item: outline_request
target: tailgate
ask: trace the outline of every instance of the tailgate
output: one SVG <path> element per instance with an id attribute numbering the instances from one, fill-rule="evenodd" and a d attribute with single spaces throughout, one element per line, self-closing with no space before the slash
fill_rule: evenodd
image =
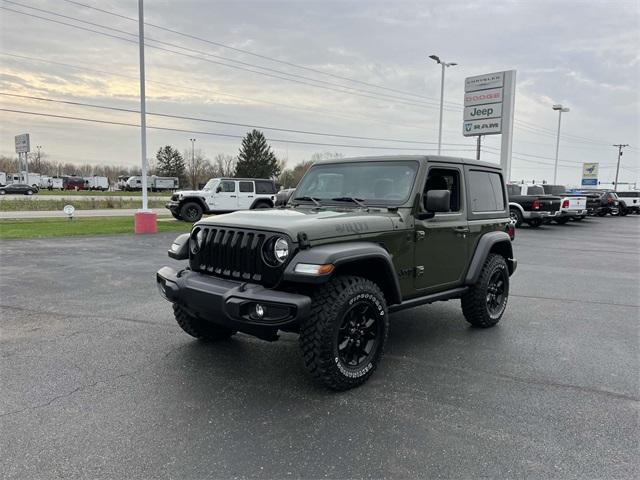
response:
<path id="1" fill-rule="evenodd" d="M 559 210 L 561 205 L 561 199 L 556 197 L 552 198 L 541 196 L 540 198 L 539 196 L 540 208 L 541 211 L 547 211 L 554 212 Z"/>
<path id="2" fill-rule="evenodd" d="M 569 210 L 582 210 L 586 209 L 587 199 L 586 197 L 568 197 L 569 203 Z"/>

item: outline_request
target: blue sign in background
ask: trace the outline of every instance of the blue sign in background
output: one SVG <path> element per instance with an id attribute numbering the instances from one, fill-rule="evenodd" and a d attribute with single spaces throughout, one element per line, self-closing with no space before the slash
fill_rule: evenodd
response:
<path id="1" fill-rule="evenodd" d="M 585 186 L 597 186 L 597 179 L 582 179 L 582 185 Z"/>

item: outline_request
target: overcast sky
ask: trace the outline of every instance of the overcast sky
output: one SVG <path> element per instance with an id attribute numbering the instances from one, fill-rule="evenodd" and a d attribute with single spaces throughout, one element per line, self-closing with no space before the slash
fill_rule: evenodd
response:
<path id="1" fill-rule="evenodd" d="M 440 67 L 426 57 L 433 53 L 459 65 L 446 70 L 444 154 L 474 156 L 475 139 L 461 136 L 464 77 L 509 69 L 517 70 L 516 118 L 512 179 L 552 180 L 557 115 L 550 106 L 560 102 L 572 110 L 563 115 L 559 182 L 579 184 L 582 162 L 601 162 L 601 181 L 613 180 L 617 152 L 612 143 L 631 143 L 623 158 L 620 181 L 640 181 L 640 99 L 640 3 L 636 1 L 489 1 L 357 2 L 327 1 L 315 2 L 146 0 L 146 22 L 206 40 L 190 38 L 147 25 L 147 110 L 152 112 L 276 128 L 431 143 L 405 143 L 303 134 L 263 129 L 277 154 L 292 166 L 319 151 L 333 151 L 350 155 L 436 152 Z M 1 92 L 137 110 L 139 106 L 137 24 L 133 21 L 62 0 L 1 0 Z M 51 160 L 132 165 L 140 163 L 139 128 L 3 112 L 0 124 L 0 154 L 13 155 L 15 134 L 30 132 L 32 145 L 41 145 Z M 148 129 L 148 156 L 167 143 L 185 150 L 191 137 L 210 159 L 218 153 L 236 154 L 246 127 L 155 116 L 149 116 L 148 125 L 185 130 L 181 132 Z M 139 114 L 2 96 L 1 108 L 134 124 L 139 124 Z M 78 0 L 82 3 L 127 17 L 137 18 L 136 0 Z M 484 137 L 482 159 L 497 161 L 500 135 Z M 315 70 L 311 71 L 224 47 L 228 46 Z M 352 145 L 347 146 L 307 145 L 294 142 Z M 386 88 L 341 79 L 337 76 Z M 103 31 L 107 36 L 82 29 Z"/>

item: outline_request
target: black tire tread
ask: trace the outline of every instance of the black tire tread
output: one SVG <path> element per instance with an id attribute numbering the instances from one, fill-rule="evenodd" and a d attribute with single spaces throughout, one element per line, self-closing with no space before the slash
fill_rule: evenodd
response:
<path id="1" fill-rule="evenodd" d="M 388 313 L 384 296 L 377 284 L 365 278 L 354 276 L 337 276 L 321 287 L 317 293 L 313 296 L 311 314 L 301 323 L 299 342 L 301 348 L 306 369 L 315 379 L 329 388 L 338 391 L 347 390 L 363 383 L 373 374 L 384 349 L 388 335 Z M 375 295 L 383 302 L 385 312 L 383 320 L 387 326 L 381 343 L 379 356 L 373 363 L 373 367 L 364 375 L 355 379 L 347 378 L 338 374 L 333 359 L 333 352 L 332 323 L 345 302 L 353 294 L 362 292 L 364 290 Z"/>
<path id="2" fill-rule="evenodd" d="M 462 310 L 466 320 L 473 326 L 483 328 L 488 328 L 497 324 L 500 321 L 501 315 L 497 320 L 490 317 L 486 309 L 486 294 L 484 286 L 488 281 L 496 265 L 502 263 L 507 270 L 506 262 L 503 256 L 496 254 L 489 254 L 486 260 L 477 283 L 469 288 L 469 290 L 462 296 L 461 301 Z"/>
<path id="3" fill-rule="evenodd" d="M 174 315 L 178 324 L 185 332 L 194 337 L 202 340 L 211 341 L 217 341 L 229 338 L 236 333 L 236 331 L 208 322 L 192 316 L 179 305 L 174 303 L 173 305 Z"/>

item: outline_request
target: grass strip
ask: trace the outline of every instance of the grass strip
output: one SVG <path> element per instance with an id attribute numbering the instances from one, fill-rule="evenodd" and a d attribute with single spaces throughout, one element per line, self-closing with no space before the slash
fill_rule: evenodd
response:
<path id="1" fill-rule="evenodd" d="M 102 235 L 125 234 L 134 234 L 134 221 L 133 216 L 127 217 L 82 217 L 71 220 L 54 218 L 48 219 L 20 219 L 0 220 L 0 239 L 4 240 L 11 239 L 27 239 L 57 237 Z M 158 219 L 158 232 L 186 232 L 190 231 L 192 224 L 171 219 Z"/>
<path id="2" fill-rule="evenodd" d="M 53 211 L 58 210 L 62 211 L 65 205 L 71 204 L 78 210 L 111 209 L 129 209 L 140 208 L 141 204 L 140 200 L 131 200 L 114 197 L 99 198 L 101 197 L 90 198 L 86 198 L 74 199 L 72 198 L 44 200 L 40 199 L 36 200 L 26 199 L 7 199 L 0 201 L 0 211 Z M 166 200 L 149 200 L 148 204 L 150 208 L 162 208 L 166 205 Z"/>

